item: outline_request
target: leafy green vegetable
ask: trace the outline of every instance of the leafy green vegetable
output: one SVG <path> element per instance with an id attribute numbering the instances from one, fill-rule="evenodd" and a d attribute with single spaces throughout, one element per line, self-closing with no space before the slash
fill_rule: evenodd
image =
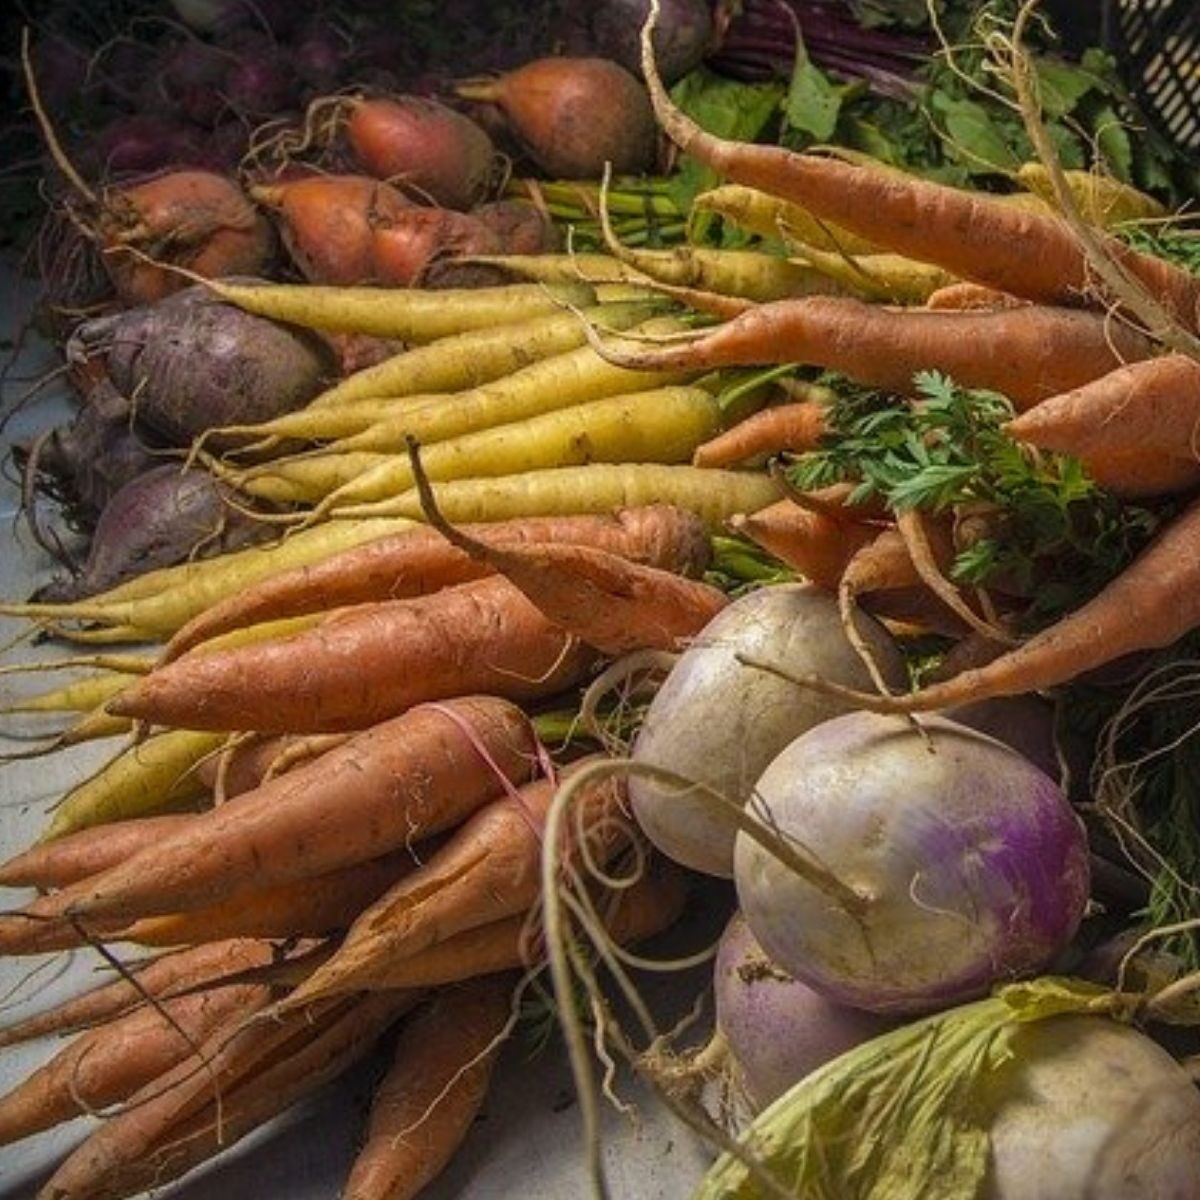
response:
<path id="1" fill-rule="evenodd" d="M 1145 508 L 1123 504 L 1093 483 L 1075 458 L 1032 451 L 1009 438 L 1002 426 L 1014 413 L 1008 399 L 991 391 L 963 389 L 935 371 L 915 376 L 916 403 L 856 388 L 841 380 L 829 418 L 830 432 L 821 448 L 798 457 L 787 470 L 792 484 L 804 491 L 843 481 L 855 482 L 852 504 L 878 495 L 894 510 L 917 508 L 939 513 L 955 507 L 978 516 L 983 529 L 957 557 L 950 574 L 961 583 L 981 585 L 1002 581 L 1005 591 L 1030 597 L 1026 616 L 1032 625 L 1041 623 L 1091 597 L 1129 561 L 1157 526 L 1158 517 Z"/>
<path id="2" fill-rule="evenodd" d="M 721 137 L 745 141 L 759 140 L 765 129 L 778 114 L 785 93 L 782 83 L 746 84 L 722 77 L 701 66 L 688 74 L 675 85 L 671 93 L 674 102 L 709 132 Z M 714 171 L 685 156 L 671 183 L 671 196 L 680 208 L 686 211 L 695 196 L 717 184 L 720 179 Z"/>
<path id="3" fill-rule="evenodd" d="M 809 134 L 819 142 L 825 141 L 832 136 L 836 127 L 845 89 L 836 87 L 820 69 L 813 64 L 806 51 L 802 40 L 798 38 L 795 63 L 785 104 L 785 114 L 788 124 L 794 128 Z"/>
<path id="4" fill-rule="evenodd" d="M 1129 1016 L 1124 998 L 1090 984 L 1072 980 L 1047 978 L 1003 988 L 994 996 L 908 1024 L 851 1050 L 800 1081 L 756 1118 L 740 1140 L 747 1150 L 790 1194 L 810 1200 L 844 1200 L 848 1196 L 886 1200 L 971 1200 L 981 1194 L 988 1170 L 989 1077 L 1013 1056 L 1013 1036 L 1025 1023 L 1068 1013 L 1095 1014 L 1097 1019 Z M 693 1200 L 759 1200 L 767 1194 L 743 1162 L 726 1152 L 703 1179 Z"/>

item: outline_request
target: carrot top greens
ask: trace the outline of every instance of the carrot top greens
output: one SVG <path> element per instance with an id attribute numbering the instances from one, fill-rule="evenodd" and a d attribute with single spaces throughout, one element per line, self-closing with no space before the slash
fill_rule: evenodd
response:
<path id="1" fill-rule="evenodd" d="M 857 481 L 850 503 L 880 496 L 892 510 L 919 508 L 938 513 L 951 509 L 980 518 L 979 534 L 968 537 L 949 574 L 961 584 L 984 585 L 1003 579 L 1004 590 L 1029 597 L 1028 619 L 1040 624 L 1089 598 L 1128 563 L 1160 524 L 1161 513 L 1122 502 L 1090 480 L 1079 461 L 1068 456 L 1035 452 L 1011 439 L 1002 426 L 1015 414 L 1011 403 L 996 392 L 960 387 L 944 375 L 930 371 L 915 375 L 917 404 L 836 381 L 837 396 L 829 411 L 830 432 L 821 448 L 798 457 L 787 469 L 789 480 L 801 491 L 844 481 Z"/>

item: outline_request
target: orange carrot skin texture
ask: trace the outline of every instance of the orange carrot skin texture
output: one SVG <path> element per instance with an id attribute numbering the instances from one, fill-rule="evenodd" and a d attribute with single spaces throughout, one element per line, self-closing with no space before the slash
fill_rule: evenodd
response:
<path id="1" fill-rule="evenodd" d="M 936 310 L 968 311 L 983 309 L 1003 309 L 1021 306 L 1029 301 L 977 284 L 960 282 L 947 285 L 934 291 L 926 300 L 925 307 Z"/>
<path id="2" fill-rule="evenodd" d="M 820 587 L 835 592 L 844 571 L 855 554 L 877 536 L 878 529 L 850 520 L 840 520 L 825 513 L 805 509 L 788 498 L 753 514 L 741 514 L 730 520 L 731 528 L 755 543 Z"/>
<path id="3" fill-rule="evenodd" d="M 1194 460 L 1200 457 L 1200 364 L 1185 355 L 1172 354 L 1122 367 L 1087 385 L 1048 400 L 1009 422 L 1005 428 L 1013 437 L 1039 447 L 1083 457 L 1135 447 Z"/>
<path id="4" fill-rule="evenodd" d="M 531 909 L 540 895 L 541 832 L 557 787 L 555 780 L 539 779 L 525 785 L 516 796 L 500 797 L 474 814 L 420 867 L 361 913 L 330 960 L 294 991 L 291 1001 L 357 990 L 371 984 L 373 972 L 391 962 L 420 952 L 465 930 L 489 924 Z M 587 790 L 578 800 L 579 820 L 595 860 L 604 861 L 622 840 L 630 819 L 623 821 L 624 788 L 610 778 Z"/>
<path id="5" fill-rule="evenodd" d="M 219 783 L 222 788 L 222 799 L 228 799 L 259 786 L 268 777 L 327 751 L 346 739 L 350 734 L 307 735 L 306 736 L 278 735 L 237 745 L 228 753 L 210 757 L 198 766 L 196 774 L 205 785 L 215 790 Z"/>
<path id="6" fill-rule="evenodd" d="M 148 946 L 186 945 L 238 937 L 270 938 L 322 937 L 347 929 L 364 910 L 413 869 L 417 861 L 409 850 L 402 850 L 365 863 L 358 863 L 313 877 L 237 894 L 233 899 L 194 911 L 142 919 L 122 932 L 122 939 Z"/>
<path id="7" fill-rule="evenodd" d="M 372 989 L 432 987 L 531 965 L 541 960 L 542 952 L 537 933 L 531 929 L 527 913 L 466 930 L 413 956 L 382 963 L 371 984 Z M 657 862 L 646 877 L 622 893 L 603 923 L 614 941 L 623 944 L 649 937 L 669 927 L 682 913 L 687 893 L 686 873 L 672 864 Z M 605 907 L 601 903 L 598 909 L 604 917 Z"/>
<path id="8" fill-rule="evenodd" d="M 137 986 L 125 979 L 117 979 L 74 997 L 46 1011 L 26 1018 L 0 1029 L 0 1049 L 52 1033 L 66 1033 L 111 1019 L 143 1003 L 145 994 L 164 1000 L 192 986 L 220 986 L 220 979 L 235 973 L 266 966 L 275 958 L 278 949 L 270 942 L 252 939 L 237 939 L 227 942 L 208 944 L 161 956 L 134 969 Z"/>
<path id="9" fill-rule="evenodd" d="M 165 1002 L 170 1021 L 151 1007 L 135 1010 L 79 1037 L 0 1100 L 0 1145 L 8 1144 L 67 1121 L 91 1109 L 102 1109 L 125 1099 L 188 1056 L 215 1028 L 246 1016 L 267 1003 L 271 990 L 264 984 L 242 984 Z"/>
<path id="10" fill-rule="evenodd" d="M 667 135 L 683 150 L 731 180 L 803 206 L 815 216 L 908 257 L 939 266 L 959 278 L 1041 303 L 1077 305 L 1083 298 L 1088 274 L 1085 253 L 1068 224 L 1058 217 L 1007 206 L 985 196 L 883 170 L 795 152 L 780 147 L 744 144 L 711 136 L 673 106 L 649 64 L 643 68 L 656 114 Z M 1135 253 L 1112 239 L 1104 239 L 1111 252 L 1192 330 L 1200 324 L 1200 279 L 1153 256 Z"/>
<path id="11" fill-rule="evenodd" d="M 1166 647 L 1200 624 L 1200 501 L 1193 501 L 1129 566 L 1089 602 L 990 663 L 908 695 L 881 700 L 872 696 L 870 705 L 893 711 L 926 711 L 998 696 L 1013 695 L 1056 687 L 1128 653 Z"/>
<path id="12" fill-rule="evenodd" d="M 1095 482 L 1126 501 L 1187 493 L 1200 484 L 1200 460 L 1167 454 L 1135 445 L 1128 449 L 1099 452 L 1086 456 L 1084 463 L 1087 472 Z"/>
<path id="13" fill-rule="evenodd" d="M 800 452 L 815 449 L 826 430 L 825 406 L 814 400 L 768 408 L 752 415 L 725 432 L 698 447 L 693 456 L 693 465 L 700 467 L 724 467 L 737 465 L 760 455 L 770 455 L 785 451 Z"/>
<path id="14" fill-rule="evenodd" d="M 449 545 L 431 529 L 421 527 L 343 552 L 315 564 L 283 573 L 210 608 L 190 622 L 172 638 L 163 656 L 168 661 L 200 642 L 227 630 L 267 620 L 362 603 L 423 595 L 489 573 L 489 568 Z M 462 527 L 465 532 L 494 544 L 554 541 L 588 544 L 684 574 L 698 575 L 706 566 L 711 549 L 702 522 L 692 514 L 669 505 L 652 505 L 603 516 L 529 517 L 520 520 Z"/>
<path id="15" fill-rule="evenodd" d="M 510 1013 L 512 982 L 508 976 L 485 978 L 443 991 L 405 1023 L 395 1049 L 392 1066 L 379 1085 L 373 1099 L 364 1146 L 355 1160 L 342 1195 L 344 1200 L 411 1200 L 440 1173 L 467 1134 L 483 1103 Z"/>
<path id="16" fill-rule="evenodd" d="M 911 390 L 914 373 L 932 368 L 953 376 L 961 386 L 999 390 L 1020 410 L 1098 378 L 1126 362 L 1150 358 L 1155 348 L 1148 338 L 1097 313 L 1031 305 L 1006 311 L 967 312 L 889 309 L 844 297 L 808 297 L 760 305 L 693 341 L 618 356 L 622 365 L 696 368 L 800 362 L 840 371 L 861 384 L 902 392 Z"/>
<path id="17" fill-rule="evenodd" d="M 306 878 L 377 857 L 456 824 L 505 789 L 505 780 L 516 786 L 532 776 L 537 763 L 535 737 L 527 719 L 517 706 L 496 697 L 476 696 L 423 705 L 360 734 L 325 755 L 203 814 L 186 832 L 92 879 L 89 892 L 74 899 L 73 910 L 82 917 L 133 918 L 198 908 L 224 901 L 235 894 Z"/>
<path id="18" fill-rule="evenodd" d="M 413 1003 L 413 997 L 400 993 L 383 993 L 355 1000 L 311 1015 L 297 1012 L 290 1019 L 256 1022 L 218 1029 L 201 1047 L 208 1067 L 200 1070 L 195 1058 L 186 1060 L 134 1095 L 126 1109 L 97 1128 L 61 1165 L 37 1195 L 37 1200 L 117 1200 L 162 1185 L 219 1152 L 334 1077 L 369 1050 L 385 1028 Z M 213 1096 L 218 1087 L 222 1101 L 218 1110 Z"/>
<path id="19" fill-rule="evenodd" d="M 47 889 L 64 887 L 116 864 L 146 846 L 156 844 L 165 837 L 185 827 L 196 818 L 191 814 L 168 814 L 117 822 L 82 830 L 47 843 L 40 843 L 0 865 L 0 886 Z"/>
<path id="20" fill-rule="evenodd" d="M 640 649 L 678 650 L 728 604 L 727 595 L 710 585 L 589 547 L 548 543 L 511 549 L 499 548 L 493 552 L 492 562 L 538 609 L 556 625 L 605 654 L 618 655 Z"/>
<path id="21" fill-rule="evenodd" d="M 476 693 L 494 693 L 522 700 L 555 693 L 581 679 L 594 660 L 594 652 L 553 625 L 507 579 L 488 577 L 425 597 L 360 606 L 286 640 L 268 641 L 178 660 L 150 673 L 119 697 L 121 715 L 188 729 L 239 729 L 263 732 L 336 732 L 365 728 L 423 702 Z"/>

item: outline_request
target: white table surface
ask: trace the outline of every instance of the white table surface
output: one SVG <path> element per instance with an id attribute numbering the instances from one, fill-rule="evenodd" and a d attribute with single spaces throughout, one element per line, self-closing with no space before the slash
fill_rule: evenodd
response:
<path id="1" fill-rule="evenodd" d="M 428 1200 L 565 1200 L 586 1195 L 578 1114 L 565 1054 L 557 1040 L 535 1058 L 519 1040 L 505 1049 L 481 1117 L 444 1175 L 423 1193 Z M 345 1177 L 365 1113 L 374 1065 L 369 1062 L 176 1184 L 154 1194 L 179 1200 L 335 1200 Z M 688 1194 L 709 1159 L 707 1151 L 636 1082 L 623 1077 L 620 1095 L 637 1105 L 637 1124 L 605 1107 L 605 1146 L 613 1200 L 675 1200 Z M 43 825 L 48 806 L 120 744 L 112 739 L 30 762 L 0 766 L 0 851 L 5 857 L 32 842 Z M 0 959 L 0 1024 L 16 1020 L 77 991 L 95 978 L 100 958 L 87 950 L 52 957 Z M 0 485 L 0 598 L 23 598 L 50 574 L 52 564 L 15 519 L 19 492 L 8 477 Z M 0 1149 L 0 1200 L 25 1200 L 57 1159 L 85 1134 L 90 1118 Z M 68 416 L 71 408 L 62 393 L 51 389 L 13 420 L 0 438 L 4 459 L 12 444 Z M 33 283 L 0 272 L 0 329 L 11 337 L 23 322 L 34 294 Z M 0 1087 L 6 1089 L 50 1056 L 61 1043 L 46 1039 L 0 1052 Z M 26 345 L 3 390 L 6 402 L 24 391 L 30 379 L 58 362 L 54 349 L 34 338 Z M 663 1012 L 683 1012 L 704 985 L 703 972 L 649 985 Z M 62 680 L 63 675 L 0 678 L 0 704 L 25 689 L 41 690 Z M 66 654 L 65 647 L 46 646 L 5 650 L 0 663 Z M 712 913 L 693 917 L 687 939 L 692 945 L 720 922 Z M 0 617 L 0 644 L 7 646 L 24 626 Z M 25 900 L 25 893 L 2 891 L 0 905 L 11 907 Z M 0 734 L 0 751 L 21 746 Z"/>

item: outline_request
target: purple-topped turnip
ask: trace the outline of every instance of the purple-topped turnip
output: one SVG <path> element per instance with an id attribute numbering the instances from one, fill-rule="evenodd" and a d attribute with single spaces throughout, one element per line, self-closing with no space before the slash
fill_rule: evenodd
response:
<path id="1" fill-rule="evenodd" d="M 895 1021 L 881 1015 L 832 1003 L 774 963 L 764 952 L 740 912 L 734 914 L 720 940 L 714 970 L 715 1022 L 735 1065 L 738 1086 L 756 1110 L 771 1103 L 801 1079 L 849 1049 L 892 1028 Z"/>
<path id="2" fill-rule="evenodd" d="M 933 1010 L 984 994 L 993 984 L 1037 972 L 1068 944 L 1080 922 L 1089 896 L 1088 851 L 1082 825 L 1053 780 L 1014 751 L 993 739 L 940 717 L 923 718 L 921 730 L 903 719 L 858 712 L 835 718 L 802 734 L 771 762 L 756 785 L 754 813 L 813 867 L 805 879 L 746 832 L 739 833 L 735 848 L 735 878 L 741 907 L 755 935 L 773 960 L 831 1000 L 879 1012 L 903 1013 Z"/>

